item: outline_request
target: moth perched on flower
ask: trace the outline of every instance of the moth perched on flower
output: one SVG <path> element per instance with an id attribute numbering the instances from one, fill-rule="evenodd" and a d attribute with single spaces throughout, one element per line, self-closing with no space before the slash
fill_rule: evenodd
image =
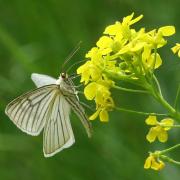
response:
<path id="1" fill-rule="evenodd" d="M 180 127 L 180 113 L 178 105 L 180 94 L 180 84 L 176 94 L 173 106 L 164 98 L 161 87 L 155 72 L 160 68 L 164 61 L 160 53 L 159 49 L 163 47 L 167 44 L 167 38 L 175 33 L 175 27 L 170 25 L 148 30 L 143 27 L 137 30 L 133 26 L 143 18 L 143 14 L 135 18 L 134 13 L 106 27 L 102 35 L 91 49 L 85 54 L 86 62 L 77 68 L 77 74 L 81 77 L 80 82 L 84 84 L 84 94 L 87 100 L 96 102 L 94 112 L 88 117 L 85 112 L 79 101 L 76 90 L 71 80 L 66 73 L 61 73 L 59 79 L 55 79 L 44 75 L 33 74 L 32 79 L 38 88 L 23 95 L 17 98 L 7 105 L 5 112 L 18 128 L 31 135 L 38 135 L 44 128 L 43 145 L 44 156 L 49 157 L 66 148 L 70 147 L 74 142 L 74 136 L 69 118 L 70 108 L 75 112 L 81 121 L 85 128 L 89 137 L 91 136 L 91 124 L 89 120 L 96 120 L 99 116 L 100 122 L 108 122 L 110 118 L 109 112 L 115 110 L 142 115 L 147 117 L 146 124 L 151 126 L 145 138 L 152 143 L 157 139 L 161 142 L 165 143 L 168 139 L 168 131 Z M 122 103 L 120 106 L 116 100 L 121 96 L 114 95 L 113 89 L 130 93 L 146 94 L 145 98 L 149 96 L 155 100 L 162 108 L 164 113 L 154 112 L 145 112 L 124 108 Z M 165 163 L 168 162 L 180 165 L 179 162 L 165 155 L 180 147 L 180 143 L 162 150 L 155 151 L 154 153 L 150 152 L 144 164 L 145 169 L 161 170 L 165 167 Z M 180 44 L 176 43 L 172 50 L 174 54 L 180 55 Z M 117 117 L 119 121 L 122 118 Z M 156 120 L 161 118 L 161 121 Z"/>
<path id="2" fill-rule="evenodd" d="M 8 104 L 5 111 L 6 113 L 15 125 L 24 132 L 30 135 L 35 136 L 39 135 L 44 128 L 43 139 L 43 151 L 45 157 L 50 157 L 61 151 L 66 148 L 70 147 L 74 144 L 75 140 L 71 125 L 69 116 L 70 114 L 70 109 L 72 109 L 77 115 L 81 121 L 85 128 L 89 137 L 91 137 L 92 130 L 91 127 L 91 123 L 89 122 L 86 114 L 78 99 L 77 93 L 71 80 L 66 73 L 61 73 L 59 79 L 55 79 L 51 77 L 46 75 L 38 74 L 33 73 L 31 77 L 34 82 L 38 88 L 22 95 L 17 98 Z"/>

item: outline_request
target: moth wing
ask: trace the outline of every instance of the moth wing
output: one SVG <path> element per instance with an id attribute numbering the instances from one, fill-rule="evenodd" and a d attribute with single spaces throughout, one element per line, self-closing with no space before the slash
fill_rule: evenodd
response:
<path id="1" fill-rule="evenodd" d="M 49 86 L 44 86 L 31 91 L 18 97 L 7 105 L 5 112 L 14 124 L 20 129 L 28 134 L 36 136 L 37 135 L 41 132 L 45 124 L 48 117 L 48 113 L 47 113 L 51 105 L 55 95 L 57 93 L 58 89 L 57 85 L 47 85 Z"/>
<path id="2" fill-rule="evenodd" d="M 56 84 L 56 79 L 47 75 L 40 74 L 34 73 L 32 73 L 31 78 L 33 82 L 34 82 L 37 87 L 41 87 L 46 85 L 55 84 Z"/>
<path id="3" fill-rule="evenodd" d="M 92 126 L 86 114 L 84 109 L 80 103 L 76 96 L 77 96 L 76 94 L 72 95 L 74 94 L 68 94 L 70 95 L 66 95 L 65 97 L 67 101 L 70 105 L 72 109 L 79 118 L 81 121 L 81 122 L 83 125 L 87 133 L 88 137 L 91 137 L 92 135 Z"/>
<path id="4" fill-rule="evenodd" d="M 43 148 L 44 156 L 46 157 L 50 157 L 61 151 L 66 148 L 70 147 L 75 141 L 74 136 L 71 125 L 69 117 L 70 113 L 70 107 L 63 95 L 57 95 L 54 101 L 54 103 L 51 109 L 49 109 L 50 118 L 48 120 L 47 124 L 45 125 L 43 137 Z"/>

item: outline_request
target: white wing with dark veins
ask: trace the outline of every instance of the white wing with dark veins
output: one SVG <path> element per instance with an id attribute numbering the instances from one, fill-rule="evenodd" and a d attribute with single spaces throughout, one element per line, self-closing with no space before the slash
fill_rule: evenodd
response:
<path id="1" fill-rule="evenodd" d="M 28 134 L 36 136 L 37 135 L 41 132 L 48 118 L 48 113 L 51 106 L 53 102 L 54 98 L 59 90 L 57 85 L 47 85 L 49 86 L 44 86 L 37 89 L 33 90 L 18 97 L 7 105 L 5 112 L 15 125 L 19 128 L 24 132 Z"/>
<path id="2" fill-rule="evenodd" d="M 45 125 L 43 137 L 43 148 L 44 156 L 46 157 L 50 157 L 63 150 L 64 149 L 69 147 L 74 144 L 75 141 L 74 136 L 71 125 L 69 117 L 70 113 L 70 106 L 67 102 L 63 95 L 57 95 L 55 98 L 54 103 L 52 107 L 52 109 L 48 110 L 51 112 L 47 124 Z"/>
<path id="3" fill-rule="evenodd" d="M 31 78 L 37 87 L 41 87 L 46 85 L 55 84 L 56 84 L 56 81 L 58 81 L 54 78 L 47 75 L 40 74 L 34 73 L 32 73 Z"/>
<path id="4" fill-rule="evenodd" d="M 92 131 L 91 123 L 89 122 L 83 107 L 80 104 L 74 87 L 72 82 L 68 83 L 62 78 L 57 81 L 57 80 L 49 76 L 40 74 L 32 73 L 31 77 L 33 81 L 38 88 L 22 95 L 17 98 L 8 104 L 5 110 L 6 113 L 16 126 L 24 132 L 31 135 L 38 136 L 44 127 L 43 142 L 43 151 L 45 157 L 50 157 L 61 151 L 66 148 L 70 147 L 75 141 L 75 140 L 69 117 L 70 115 L 70 109 L 72 108 L 74 112 L 78 115 L 86 130 L 89 137 L 91 137 Z"/>

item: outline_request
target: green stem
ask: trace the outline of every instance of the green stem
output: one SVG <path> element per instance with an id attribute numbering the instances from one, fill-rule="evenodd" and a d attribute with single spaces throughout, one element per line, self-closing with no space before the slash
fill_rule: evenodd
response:
<path id="1" fill-rule="evenodd" d="M 175 161 L 175 160 L 167 156 L 163 155 L 164 154 L 174 150 L 180 147 L 180 144 L 177 144 L 167 149 L 160 151 L 159 152 L 159 157 L 162 159 L 175 164 L 180 165 L 180 162 L 179 161 Z"/>
<path id="2" fill-rule="evenodd" d="M 166 125 L 161 125 L 162 127 L 175 128 L 180 128 L 180 125 L 174 125 L 170 126 Z"/>
<path id="3" fill-rule="evenodd" d="M 161 155 L 160 158 L 166 161 L 173 163 L 177 165 L 180 165 L 180 162 L 179 161 L 175 161 L 175 160 L 167 156 Z"/>
<path id="4" fill-rule="evenodd" d="M 180 162 L 178 161 L 173 160 L 175 159 L 169 158 L 168 157 L 168 161 L 177 165 L 180 165 Z"/>
<path id="5" fill-rule="evenodd" d="M 180 125 L 174 125 L 170 127 L 180 128 Z"/>
<path id="6" fill-rule="evenodd" d="M 178 102 L 180 91 L 180 86 L 179 84 L 178 89 L 176 95 L 175 101 L 174 103 L 174 107 L 177 111 L 178 107 Z"/>
<path id="7" fill-rule="evenodd" d="M 154 87 L 153 83 L 152 85 L 152 89 L 150 90 L 152 95 L 165 109 L 169 112 L 170 116 L 174 118 L 176 120 L 180 121 L 180 114 L 166 101 L 163 96 L 161 92 L 160 84 L 159 83 L 156 77 L 155 76 L 154 74 L 153 77 L 153 78 L 155 82 L 157 87 Z"/>
<path id="8" fill-rule="evenodd" d="M 158 94 L 155 95 L 157 96 L 154 96 L 163 107 L 166 108 L 170 115 L 172 117 L 176 120 L 180 121 L 180 114 L 177 112 L 176 111 L 163 97 L 162 95 Z"/>
<path id="9" fill-rule="evenodd" d="M 177 144 L 167 149 L 160 151 L 160 155 L 163 154 L 164 154 L 171 151 L 180 147 L 180 143 L 178 144 Z"/>
<path id="10" fill-rule="evenodd" d="M 162 96 L 161 88 L 159 83 L 155 75 L 153 73 L 153 78 L 156 84 L 159 94 Z"/>
<path id="11" fill-rule="evenodd" d="M 180 121 L 180 113 L 179 113 L 166 101 L 162 95 L 160 85 L 157 79 L 153 73 L 152 77 L 154 81 L 149 82 L 143 81 L 141 82 L 138 78 L 136 82 L 135 79 L 131 79 L 130 76 L 127 76 L 120 73 L 115 73 L 111 71 L 107 70 L 104 69 L 103 72 L 108 76 L 113 79 L 116 79 L 129 82 L 133 84 L 135 84 L 141 86 L 145 88 L 145 91 L 141 90 L 136 90 L 124 88 L 116 86 L 113 87 L 120 90 L 128 91 L 129 92 L 144 93 L 148 93 L 152 95 L 168 112 L 169 116 L 173 118 L 178 121 Z M 137 114 L 140 114 L 149 115 L 153 113 L 143 113 L 141 112 Z M 137 113 L 136 111 L 132 111 L 133 113 Z M 123 107 L 121 110 L 122 111 L 124 111 Z M 119 108 L 118 110 L 120 110 Z"/>
<path id="12" fill-rule="evenodd" d="M 143 90 L 136 90 L 122 87 L 114 85 L 113 88 L 124 91 L 136 93 L 144 93 L 148 94 L 150 92 Z"/>
<path id="13" fill-rule="evenodd" d="M 144 115 L 148 116 L 146 115 L 150 115 L 163 116 L 169 116 L 166 114 L 156 113 L 152 113 L 137 111 L 124 108 L 115 107 L 116 110 L 125 112 L 139 114 Z"/>

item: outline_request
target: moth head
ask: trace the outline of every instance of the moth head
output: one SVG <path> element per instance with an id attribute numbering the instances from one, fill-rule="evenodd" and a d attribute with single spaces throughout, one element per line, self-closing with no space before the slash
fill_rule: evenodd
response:
<path id="1" fill-rule="evenodd" d="M 68 74 L 64 72 L 60 74 L 60 77 L 63 79 L 67 79 L 68 78 Z"/>

